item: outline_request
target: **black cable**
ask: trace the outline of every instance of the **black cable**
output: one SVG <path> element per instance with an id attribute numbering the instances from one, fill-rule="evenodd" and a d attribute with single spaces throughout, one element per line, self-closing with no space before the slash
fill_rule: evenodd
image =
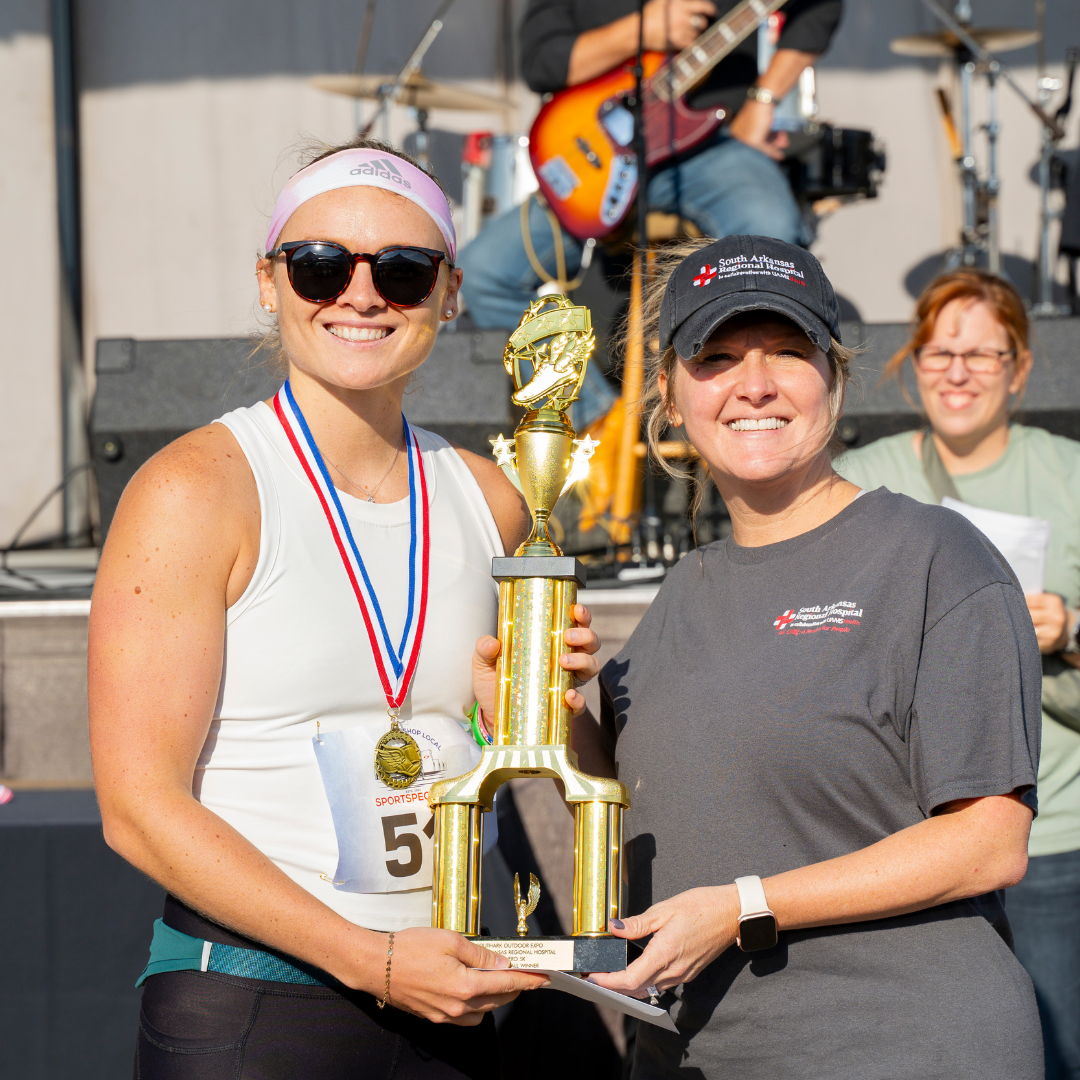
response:
<path id="1" fill-rule="evenodd" d="M 39 503 L 25 520 L 16 532 L 14 537 L 8 545 L 0 549 L 0 568 L 11 573 L 16 573 L 8 568 L 6 562 L 6 556 L 11 552 L 18 549 L 19 542 L 24 534 L 52 499 L 64 490 L 74 477 L 82 471 L 92 467 L 92 461 L 86 461 L 68 470 L 57 486 L 52 489 Z"/>
<path id="2" fill-rule="evenodd" d="M 634 70 L 635 82 L 635 148 L 638 159 L 638 180 L 637 209 L 638 243 L 643 253 L 647 245 L 646 225 L 647 213 L 647 183 L 646 146 L 644 123 L 644 83 L 643 79 L 644 27 L 644 12 L 645 0 L 638 0 L 639 23 L 638 44 Z"/>
<path id="3" fill-rule="evenodd" d="M 1071 110 L 1073 99 L 1073 90 L 1077 65 L 1080 60 L 1080 48 L 1074 46 L 1067 49 L 1066 61 L 1069 66 L 1068 70 L 1066 94 L 1065 99 L 1054 115 L 1054 119 L 1063 125 Z"/>

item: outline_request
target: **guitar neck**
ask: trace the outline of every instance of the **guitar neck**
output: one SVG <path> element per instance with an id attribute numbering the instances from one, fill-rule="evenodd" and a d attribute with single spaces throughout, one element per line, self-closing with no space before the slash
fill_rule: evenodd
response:
<path id="1" fill-rule="evenodd" d="M 784 5 L 787 0 L 743 0 L 728 16 L 711 26 L 693 43 L 663 66 L 649 81 L 649 90 L 666 100 L 672 100 L 682 96 L 703 78 L 774 12 Z"/>

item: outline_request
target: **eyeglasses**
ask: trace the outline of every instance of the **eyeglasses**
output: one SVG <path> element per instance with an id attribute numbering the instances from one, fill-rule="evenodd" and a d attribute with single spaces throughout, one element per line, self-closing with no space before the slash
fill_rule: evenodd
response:
<path id="1" fill-rule="evenodd" d="M 290 282 L 297 295 L 308 302 L 320 304 L 333 301 L 347 290 L 358 262 L 370 264 L 374 288 L 385 301 L 394 307 L 407 308 L 421 305 L 431 294 L 437 280 L 440 263 L 445 261 L 450 270 L 455 266 L 443 252 L 420 247 L 398 246 L 385 248 L 374 254 L 350 252 L 339 244 L 319 241 L 285 242 L 266 254 L 267 259 L 284 253 Z"/>
<path id="2" fill-rule="evenodd" d="M 914 351 L 915 362 L 921 370 L 930 373 L 940 373 L 949 369 L 954 359 L 960 359 L 969 373 L 990 375 L 999 373 L 1007 359 L 1015 355 L 1016 349 L 1002 350 L 981 349 L 962 353 L 954 353 L 935 346 L 922 346 Z"/>

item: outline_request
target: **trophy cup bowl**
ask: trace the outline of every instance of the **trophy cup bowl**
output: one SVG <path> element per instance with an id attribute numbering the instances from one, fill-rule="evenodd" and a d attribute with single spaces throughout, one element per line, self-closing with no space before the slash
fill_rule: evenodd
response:
<path id="1" fill-rule="evenodd" d="M 541 410 L 527 415 L 515 434 L 517 473 L 522 493 L 532 516 L 533 526 L 531 533 L 518 550 L 517 555 L 561 555 L 550 536 L 547 523 L 556 503 L 563 491 L 572 466 L 571 456 L 575 432 L 562 414 L 554 410 Z"/>
<path id="2" fill-rule="evenodd" d="M 492 442 L 499 466 L 514 470 L 533 520 L 532 532 L 512 556 L 494 558 L 492 574 L 499 583 L 499 641 L 494 739 L 472 772 L 434 784 L 427 797 L 435 813 L 434 849 L 433 926 L 479 937 L 483 810 L 490 810 L 497 787 L 514 777 L 550 777 L 561 780 L 575 819 L 575 861 L 572 934 L 562 938 L 485 939 L 484 945 L 507 956 L 514 966 L 581 972 L 621 970 L 626 967 L 626 942 L 607 933 L 607 923 L 622 911 L 622 813 L 631 803 L 621 781 L 582 774 L 570 744 L 570 711 L 564 700 L 573 678 L 558 664 L 579 587 L 586 583 L 585 568 L 573 556 L 564 556 L 549 534 L 548 520 L 564 490 L 587 473 L 587 462 L 597 444 L 589 438 L 579 440 L 564 413 L 579 392 L 595 342 L 588 309 L 573 305 L 565 296 L 549 295 L 531 303 L 505 348 L 504 365 L 516 384 L 513 400 L 528 410 L 516 429 L 513 444 L 501 436 Z"/>

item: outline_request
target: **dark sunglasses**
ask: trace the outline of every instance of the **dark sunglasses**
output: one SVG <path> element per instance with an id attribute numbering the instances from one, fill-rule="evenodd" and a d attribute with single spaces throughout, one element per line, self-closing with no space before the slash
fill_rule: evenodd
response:
<path id="1" fill-rule="evenodd" d="M 405 308 L 421 305 L 431 294 L 437 280 L 440 262 L 445 261 L 450 270 L 455 266 L 442 251 L 410 246 L 387 247 L 376 253 L 352 253 L 337 243 L 318 241 L 285 242 L 266 254 L 267 259 L 284 253 L 290 283 L 298 296 L 311 303 L 328 303 L 346 292 L 358 262 L 370 264 L 374 288 L 385 301 L 394 307 Z"/>

